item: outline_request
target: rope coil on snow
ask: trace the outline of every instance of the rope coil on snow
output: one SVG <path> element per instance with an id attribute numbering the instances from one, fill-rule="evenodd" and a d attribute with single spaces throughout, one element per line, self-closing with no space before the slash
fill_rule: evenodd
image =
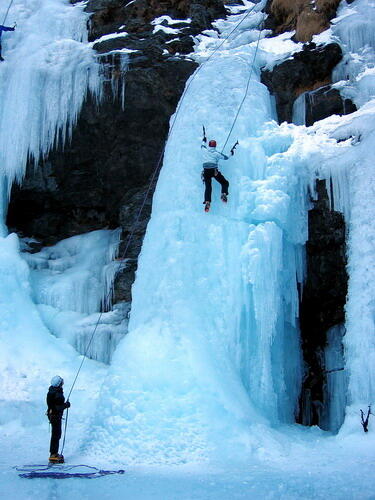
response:
<path id="1" fill-rule="evenodd" d="M 91 479 L 103 476 L 117 474 L 123 474 L 126 472 L 122 469 L 118 470 L 103 470 L 96 467 L 82 464 L 67 466 L 59 464 L 48 465 L 46 466 L 41 464 L 39 465 L 32 465 L 14 468 L 19 472 L 21 472 L 20 477 L 29 479 L 38 478 L 52 478 L 56 479 L 79 478 L 84 478 Z M 80 469 L 80 471 L 75 471 L 76 469 Z"/>

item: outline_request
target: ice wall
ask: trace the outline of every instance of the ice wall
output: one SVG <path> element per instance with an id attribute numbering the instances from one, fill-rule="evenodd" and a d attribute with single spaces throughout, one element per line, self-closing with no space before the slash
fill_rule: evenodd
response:
<path id="1" fill-rule="evenodd" d="M 14 178 L 21 180 L 28 156 L 37 161 L 39 157 L 45 155 L 60 136 L 63 141 L 69 138 L 83 102 L 88 91 L 99 97 L 101 87 L 100 68 L 90 44 L 87 44 L 87 18 L 83 12 L 84 4 L 73 6 L 66 0 L 15 0 L 10 10 L 7 23 L 17 20 L 17 27 L 15 33 L 4 33 L 3 38 L 3 53 L 5 60 L 1 65 L 0 88 L 0 99 L 2 103 L 0 111 L 0 163 L 10 185 Z"/>
<path id="2" fill-rule="evenodd" d="M 99 311 L 112 309 L 112 291 L 114 279 L 121 263 L 116 260 L 120 238 L 120 230 L 100 230 L 66 239 L 37 253 L 24 253 L 23 255 L 31 270 L 31 282 L 33 293 L 33 298 L 44 321 L 52 333 L 61 338 L 66 338 L 81 354 L 85 353 L 96 324 L 99 320 L 98 327 L 90 346 L 89 357 L 108 363 L 115 347 L 126 330 L 126 316 L 125 305 L 119 306 L 113 311 L 104 313 L 99 317 Z"/>
<path id="3" fill-rule="evenodd" d="M 291 162 L 287 157 L 281 166 L 281 155 L 289 149 L 293 139 L 287 128 L 281 130 L 272 119 L 272 107 L 268 91 L 259 81 L 259 66 L 266 56 L 258 53 L 248 94 L 230 142 L 240 139 L 238 153 L 220 168 L 230 181 L 229 204 L 224 206 L 220 201 L 218 189 L 215 185 L 210 214 L 203 213 L 203 187 L 199 181 L 201 166 L 200 144 L 202 124 L 206 125 L 208 136 L 223 145 L 243 95 L 253 60 L 261 17 L 256 11 L 233 39 L 188 82 L 189 89 L 180 106 L 177 118 L 166 148 L 164 163 L 153 202 L 153 212 L 145 237 L 134 287 L 129 333 L 116 351 L 107 381 L 104 385 L 87 447 L 95 455 L 110 455 L 136 463 L 181 463 L 212 458 L 223 459 L 244 457 L 262 439 L 260 427 L 267 422 L 293 422 L 301 375 L 298 326 L 298 303 L 297 282 L 303 280 L 303 245 L 307 237 L 306 208 L 308 175 L 304 162 Z M 195 56 L 203 62 L 217 43 L 216 32 L 200 37 Z M 227 34 L 239 20 L 238 15 L 216 24 Z"/>
<path id="4" fill-rule="evenodd" d="M 324 353 L 324 363 L 326 374 L 325 400 L 326 405 L 323 411 L 322 424 L 322 428 L 334 432 L 338 432 L 345 418 L 345 410 L 347 402 L 347 373 L 345 369 L 345 362 L 343 348 L 343 338 L 345 330 L 343 325 L 338 325 L 327 331 L 327 344 Z"/>
<path id="5" fill-rule="evenodd" d="M 306 93 L 304 92 L 294 101 L 292 115 L 292 122 L 297 125 L 305 125 L 306 121 Z"/>
<path id="6" fill-rule="evenodd" d="M 325 167 L 318 169 L 327 177 L 332 179 L 333 206 L 345 214 L 348 226 L 348 258 L 349 286 L 346 310 L 347 321 L 344 339 L 346 364 L 349 383 L 348 403 L 352 405 L 352 410 L 348 410 L 349 417 L 355 404 L 366 406 L 375 399 L 375 330 L 374 319 L 375 315 L 373 279 L 374 261 L 374 215 L 371 200 L 375 192 L 375 178 L 373 160 L 375 149 L 374 121 L 375 113 L 375 7 L 374 2 L 367 0 L 357 0 L 348 6 L 344 1 L 339 9 L 337 19 L 333 21 L 332 33 L 342 46 L 344 57 L 334 73 L 335 84 L 342 94 L 351 98 L 360 109 L 355 113 L 346 118 L 329 120 L 318 127 L 340 142 L 342 151 L 338 151 L 333 159 L 327 151 L 326 156 Z"/>
<path id="7" fill-rule="evenodd" d="M 44 411 L 44 392 L 50 378 L 58 372 L 65 378 L 71 379 L 79 363 L 78 354 L 68 343 L 54 337 L 43 322 L 39 311 L 34 302 L 29 269 L 21 257 L 19 241 L 16 235 L 9 235 L 4 223 L 10 188 L 13 181 L 22 179 L 28 158 L 33 158 L 37 162 L 59 139 L 63 141 L 69 138 L 83 102 L 88 92 L 99 98 L 101 90 L 102 76 L 91 45 L 87 43 L 87 19 L 83 3 L 73 5 L 67 0 L 14 0 L 11 4 L 6 24 L 11 26 L 17 21 L 16 31 L 2 34 L 2 48 L 5 61 L 0 63 L 0 222 L 1 226 L 0 251 L 0 273 L 1 277 L 0 296 L 1 307 L 0 320 L 1 384 L 2 403 L 0 413 L 0 425 L 12 418 L 27 420 L 27 426 L 37 418 L 40 426 L 40 416 Z M 80 394 L 81 383 L 87 387 L 86 368 L 99 377 L 100 367 L 88 360 L 77 386 L 77 400 L 85 401 L 85 395 Z M 2 3 L 2 21 L 9 3 Z M 20 409 L 14 417 L 14 408 Z M 86 411 L 81 407 L 84 416 Z"/>
<path id="8" fill-rule="evenodd" d="M 73 5 L 65 0 L 39 0 L 25 1 L 15 0 L 11 6 L 7 23 L 17 20 L 17 31 L 3 34 L 3 54 L 6 60 L 1 64 L 0 87 L 0 97 L 2 104 L 0 111 L 0 151 L 3 235 L 8 234 L 4 224 L 9 191 L 13 181 L 21 181 L 28 159 L 33 159 L 37 169 L 38 159 L 45 156 L 58 142 L 62 146 L 70 138 L 82 105 L 88 93 L 100 100 L 104 82 L 112 83 L 112 93 L 120 93 L 124 100 L 124 86 L 117 78 L 114 82 L 100 65 L 91 44 L 87 43 L 87 26 L 88 16 L 84 11 L 84 3 Z M 31 268 L 33 296 L 44 322 L 55 335 L 66 339 L 81 352 L 85 352 L 87 343 L 97 322 L 101 305 L 108 310 L 111 302 L 105 303 L 110 291 L 118 264 L 113 261 L 117 249 L 119 232 L 101 231 L 71 239 L 32 255 L 24 254 Z M 108 363 L 115 346 L 126 328 L 126 315 L 120 306 L 115 311 L 100 318 L 97 337 L 90 347 L 89 356 Z M 128 57 L 126 53 L 120 55 L 121 73 L 125 72 Z"/>

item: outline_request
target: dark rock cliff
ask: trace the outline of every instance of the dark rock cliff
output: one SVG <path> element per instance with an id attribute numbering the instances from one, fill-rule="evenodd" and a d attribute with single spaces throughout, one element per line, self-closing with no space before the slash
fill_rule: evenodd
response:
<path id="1" fill-rule="evenodd" d="M 293 103 L 298 96 L 304 92 L 317 89 L 331 83 L 331 76 L 333 68 L 339 63 L 342 58 L 342 52 L 340 46 L 333 43 L 317 47 L 314 43 L 304 44 L 304 50 L 296 53 L 293 57 L 278 65 L 271 71 L 266 71 L 262 72 L 262 82 L 267 85 L 270 91 L 276 98 L 276 102 L 278 117 L 280 122 L 286 121 L 291 123 L 292 115 Z"/>
<path id="2" fill-rule="evenodd" d="M 345 308 L 348 276 L 346 270 L 347 261 L 346 256 L 345 223 L 343 215 L 330 209 L 325 181 L 317 181 L 317 190 L 318 198 L 313 204 L 313 209 L 309 211 L 309 237 L 306 248 L 307 264 L 307 276 L 300 309 L 300 324 L 303 354 L 305 363 L 305 375 L 301 392 L 299 422 L 308 425 L 317 425 L 321 424 L 325 408 L 330 402 L 325 401 L 325 387 L 327 383 L 324 356 L 324 350 L 327 344 L 327 332 L 331 327 L 345 323 Z"/>
<path id="3" fill-rule="evenodd" d="M 127 236 L 135 230 L 125 256 L 129 259 L 127 269 L 118 275 L 115 286 L 115 301 L 131 301 L 131 287 L 144 234 L 151 211 L 151 203 L 157 177 L 156 175 L 138 223 L 134 228 L 134 222 L 163 149 L 169 128 L 169 119 L 175 110 L 187 80 L 196 67 L 195 63 L 180 55 L 190 53 L 193 47 L 193 36 L 208 28 L 213 20 L 226 14 L 222 0 L 171 0 L 162 2 L 139 0 L 129 4 L 120 0 L 89 0 L 86 9 L 90 14 L 89 35 L 91 41 L 98 40 L 95 46 L 110 82 L 106 86 L 103 99 L 99 106 L 89 97 L 84 104 L 70 143 L 55 149 L 40 164 L 36 170 L 30 162 L 23 184 L 12 189 L 7 222 L 10 229 L 39 240 L 41 245 L 49 245 L 68 237 L 97 229 L 122 227 L 123 239 L 120 250 L 121 255 L 127 243 Z M 165 33 L 161 30 L 155 33 L 150 21 L 163 14 L 182 20 L 189 18 L 191 22 L 172 25 L 182 29 L 178 36 Z M 128 71 L 124 75 L 117 50 L 124 48 L 135 50 L 130 56 Z M 120 87 L 125 83 L 126 100 L 123 109 L 119 97 L 113 97 L 112 83 L 117 81 Z M 112 33 L 125 34 L 108 40 L 100 40 L 100 36 Z"/>

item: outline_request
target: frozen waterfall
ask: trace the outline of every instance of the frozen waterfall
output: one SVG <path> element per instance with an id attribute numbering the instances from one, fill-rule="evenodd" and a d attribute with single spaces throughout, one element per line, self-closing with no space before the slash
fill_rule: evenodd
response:
<path id="1" fill-rule="evenodd" d="M 23 244 L 14 233 L 9 235 L 5 223 L 9 193 L 13 182 L 22 180 L 28 159 L 38 164 L 38 160 L 46 155 L 53 146 L 69 139 L 87 92 L 100 99 L 103 79 L 100 68 L 91 44 L 87 43 L 87 18 L 83 3 L 73 5 L 65 0 L 14 0 L 11 4 L 6 24 L 11 25 L 17 20 L 16 32 L 5 33 L 1 39 L 4 59 L 0 69 L 0 164 L 1 212 L 0 273 L 1 279 L 0 296 L 1 308 L 0 319 L 1 395 L 0 423 L 9 422 L 15 403 L 23 419 L 33 422 L 34 416 L 44 414 L 44 400 L 39 398 L 47 382 L 57 369 L 63 377 L 69 378 L 79 362 L 77 351 L 66 342 L 50 334 L 59 335 L 58 326 L 67 334 L 66 325 L 71 321 L 56 320 L 57 311 L 46 317 L 41 310 L 58 304 L 43 304 L 38 310 L 39 295 L 44 295 L 35 283 L 35 272 L 31 272 L 23 256 Z M 80 393 L 80 384 L 87 385 L 87 372 L 100 378 L 103 368 L 89 360 L 83 370 L 77 389 L 77 404 L 84 419 L 90 407 L 87 395 Z M 98 262 L 108 270 L 104 276 L 94 276 L 102 269 L 91 269 L 93 276 L 87 278 L 109 285 L 113 277 L 108 257 Z M 104 292 L 94 287 L 95 293 L 86 312 L 86 322 L 95 322 L 93 312 Z M 49 266 L 55 280 L 54 287 L 59 289 L 58 305 L 64 304 L 63 286 Z M 74 287 L 65 274 L 65 305 L 68 300 L 67 295 Z M 68 270 L 69 252 L 65 243 L 65 265 Z M 84 314 L 78 305 L 69 315 Z M 45 269 L 49 261 L 46 250 L 43 254 Z M 73 283 L 78 290 L 83 283 L 77 282 L 77 272 Z M 79 333 L 86 336 L 84 321 Z M 2 16 L 9 6 L 4 4 Z M 112 244 L 112 256 L 117 245 Z M 71 250 L 70 265 L 74 257 Z M 65 310 L 65 318 L 70 313 Z"/>
<path id="2" fill-rule="evenodd" d="M 128 335 L 118 347 L 100 400 L 90 444 L 97 454 L 126 454 L 128 461 L 177 463 L 225 456 L 238 456 L 240 447 L 252 448 L 249 428 L 267 423 L 294 422 L 301 375 L 301 356 L 299 346 L 297 284 L 302 282 L 304 274 L 303 246 L 307 236 L 307 186 L 309 175 L 303 164 L 288 162 L 280 166 L 279 155 L 288 149 L 292 141 L 290 133 L 280 133 L 272 117 L 272 108 L 268 92 L 259 81 L 258 57 L 249 92 L 232 137 L 233 143 L 238 136 L 242 145 L 237 154 L 221 167 L 231 182 L 228 207 L 221 204 L 216 186 L 210 215 L 203 213 L 202 186 L 196 181 L 201 171 L 200 154 L 201 123 L 206 124 L 208 135 L 223 144 L 246 86 L 258 35 L 259 13 L 254 14 L 236 37 L 191 80 L 189 89 L 182 103 L 167 148 L 153 203 L 153 211 L 141 253 L 136 281 L 133 288 L 133 301 Z M 204 59 L 208 47 L 216 44 L 216 39 L 201 36 L 195 57 Z M 229 31 L 240 18 L 234 15 L 227 20 L 216 23 L 222 31 Z"/>
<path id="3" fill-rule="evenodd" d="M 262 32 L 248 93 L 228 146 L 241 141 L 235 155 L 219 166 L 230 183 L 228 205 L 220 202 L 218 186 L 214 185 L 211 213 L 203 213 L 203 188 L 200 183 L 202 123 L 210 136 L 223 145 L 243 95 L 255 53 L 264 3 L 254 4 L 245 0 L 243 6 L 228 7 L 233 14 L 215 24 L 220 33 L 213 30 L 196 37 L 193 57 L 203 66 L 190 80 L 168 141 L 132 293 L 133 299 L 128 335 L 119 343 L 129 310 L 120 306 L 104 314 L 89 356 L 112 364 L 108 367 L 87 359 L 73 394 L 76 412 L 70 448 L 99 462 L 117 461 L 128 464 L 181 464 L 216 461 L 232 465 L 255 458 L 266 461 L 278 457 L 305 459 L 306 450 L 314 449 L 316 464 L 325 450 L 327 462 L 344 447 L 350 458 L 354 441 L 361 451 L 358 410 L 375 400 L 374 296 L 375 182 L 373 159 L 375 154 L 374 7 L 370 0 L 343 3 L 331 29 L 314 39 L 317 44 L 334 39 L 343 46 L 344 60 L 335 71 L 334 86 L 357 103 L 359 111 L 343 117 L 333 116 L 308 127 L 275 122 L 274 103 L 260 80 L 260 68 L 271 67 L 302 47 L 292 41 L 292 33 L 269 38 Z M 56 143 L 70 138 L 87 91 L 100 99 L 103 77 L 91 45 L 87 43 L 84 4 L 72 5 L 66 0 L 14 0 L 8 20 L 18 19 L 17 31 L 4 36 L 0 78 L 1 116 L 0 152 L 2 236 L 0 240 L 0 346 L 1 376 L 0 426 L 15 434 L 32 426 L 44 447 L 39 415 L 43 415 L 45 382 L 58 371 L 63 377 L 73 379 L 80 361 L 98 319 L 98 311 L 113 286 L 119 231 L 100 231 L 70 238 L 24 258 L 17 235 L 8 235 L 4 222 L 11 182 L 21 180 L 28 159 L 40 160 Z M 343 212 L 348 226 L 349 289 L 345 323 L 330 330 L 324 354 L 327 370 L 339 368 L 326 387 L 331 403 L 325 416 L 326 428 L 339 434 L 294 425 L 303 371 L 299 329 L 299 296 L 305 277 L 305 246 L 308 236 L 307 216 L 317 177 L 329 181 L 332 207 Z M 252 5 L 255 11 L 212 59 L 207 58 Z"/>

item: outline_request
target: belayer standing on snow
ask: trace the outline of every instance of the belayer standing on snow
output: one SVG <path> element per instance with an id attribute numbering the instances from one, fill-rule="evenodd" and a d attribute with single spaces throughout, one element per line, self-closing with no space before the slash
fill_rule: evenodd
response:
<path id="1" fill-rule="evenodd" d="M 225 177 L 221 173 L 218 169 L 218 163 L 220 159 L 229 160 L 228 156 L 225 155 L 216 150 L 217 144 L 215 140 L 210 140 L 207 147 L 207 140 L 204 127 L 203 128 L 203 138 L 201 147 L 203 155 L 203 167 L 202 178 L 205 184 L 205 195 L 204 199 L 205 211 L 208 212 L 210 208 L 212 189 L 212 177 L 221 184 L 221 200 L 225 203 L 227 202 L 229 183 Z M 234 150 L 232 147 L 231 153 L 233 156 Z"/>
<path id="2" fill-rule="evenodd" d="M 48 407 L 47 414 L 51 427 L 50 456 L 49 461 L 52 463 L 64 463 L 64 456 L 58 454 L 59 445 L 59 441 L 61 437 L 62 421 L 63 413 L 65 409 L 70 407 L 70 402 L 65 400 L 62 387 L 65 381 L 58 375 L 52 378 L 47 397 L 47 405 Z"/>
<path id="3" fill-rule="evenodd" d="M 9 27 L 1 25 L 0 26 L 0 61 L 4 61 L 4 59 L 2 56 L 2 50 L 1 39 L 3 31 L 15 31 L 16 23 L 13 27 Z"/>

